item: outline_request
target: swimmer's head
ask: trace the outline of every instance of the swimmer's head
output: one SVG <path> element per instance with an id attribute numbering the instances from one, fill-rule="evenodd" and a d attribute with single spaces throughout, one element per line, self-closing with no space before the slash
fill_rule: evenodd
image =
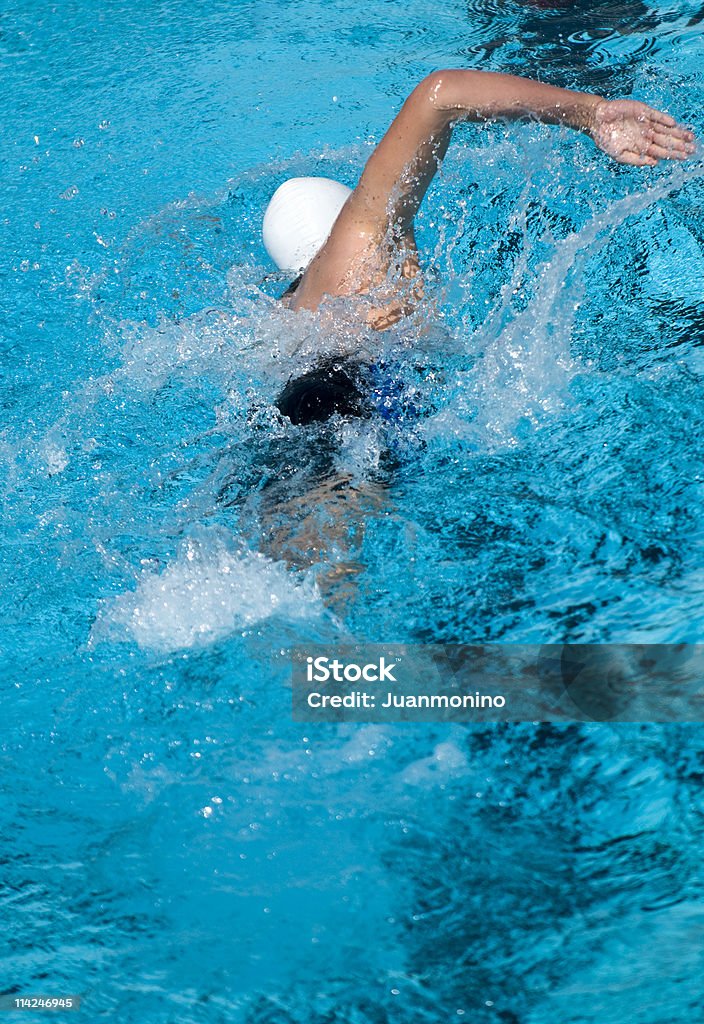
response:
<path id="1" fill-rule="evenodd" d="M 305 269 L 325 242 L 340 212 L 351 192 L 347 186 L 331 179 L 319 177 L 303 177 L 288 179 L 276 190 L 265 212 L 262 229 L 264 245 L 272 259 L 281 270 L 297 274 Z"/>
<path id="2" fill-rule="evenodd" d="M 344 417 L 368 417 L 371 411 L 366 390 L 363 386 L 362 366 L 345 359 L 332 358 L 321 362 L 311 370 L 289 381 L 277 398 L 276 405 L 280 412 L 295 425 L 306 425 L 316 422 L 324 422 L 336 413 Z"/>

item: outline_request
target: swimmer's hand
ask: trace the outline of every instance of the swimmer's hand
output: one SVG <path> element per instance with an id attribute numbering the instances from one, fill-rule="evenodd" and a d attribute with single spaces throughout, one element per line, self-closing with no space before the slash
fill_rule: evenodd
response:
<path id="1" fill-rule="evenodd" d="M 617 162 L 637 166 L 654 166 L 662 159 L 684 160 L 695 151 L 694 133 L 677 124 L 673 118 L 638 101 L 626 100 L 601 100 L 594 109 L 589 131 L 596 145 Z"/>

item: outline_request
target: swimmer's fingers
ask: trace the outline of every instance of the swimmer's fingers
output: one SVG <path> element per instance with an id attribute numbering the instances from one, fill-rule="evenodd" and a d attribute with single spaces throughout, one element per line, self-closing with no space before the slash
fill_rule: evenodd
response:
<path id="1" fill-rule="evenodd" d="M 695 136 L 693 132 L 677 122 L 672 116 L 643 104 L 642 106 L 642 118 L 648 123 L 651 128 L 665 134 L 669 137 L 675 138 L 684 142 L 695 143 Z M 663 132 L 664 128 L 668 131 Z"/>
<path id="2" fill-rule="evenodd" d="M 663 152 L 651 153 L 661 158 L 683 159 L 695 152 L 695 137 L 693 133 L 679 125 L 675 125 L 668 127 L 652 119 L 648 119 L 645 133 L 651 147 Z"/>
<path id="3" fill-rule="evenodd" d="M 656 166 L 659 161 L 663 159 L 685 159 L 688 154 L 684 153 L 680 155 L 673 154 L 673 150 L 650 144 L 638 150 L 632 149 L 625 149 L 615 158 L 617 162 L 633 166 Z"/>
<path id="4" fill-rule="evenodd" d="M 617 162 L 633 166 L 655 166 L 658 161 L 655 157 L 652 157 L 642 152 L 628 151 L 627 149 L 614 158 Z"/>
<path id="5" fill-rule="evenodd" d="M 670 115 L 638 101 L 615 101 L 609 105 L 620 111 L 627 117 L 631 117 L 648 128 L 658 131 L 685 142 L 693 142 L 695 138 L 694 133 L 679 123 Z"/>
<path id="6" fill-rule="evenodd" d="M 621 162 L 642 166 L 653 166 L 658 162 L 665 159 L 684 160 L 694 152 L 695 148 L 692 134 L 683 129 L 665 131 L 660 126 L 644 128 L 641 134 L 640 145 L 632 145 L 624 147 Z"/>
<path id="7" fill-rule="evenodd" d="M 676 154 L 670 149 L 666 149 L 658 146 L 650 145 L 643 151 L 625 150 L 615 158 L 618 162 L 634 166 L 656 166 L 659 161 L 665 159 L 673 159 L 684 160 L 689 155 L 686 153 Z"/>
<path id="8" fill-rule="evenodd" d="M 647 155 L 658 160 L 666 159 L 685 160 L 694 150 L 668 143 L 667 141 L 663 144 L 654 141 L 649 144 L 647 151 Z"/>
<path id="9" fill-rule="evenodd" d="M 642 112 L 641 116 L 657 124 L 672 128 L 677 126 L 676 120 L 670 115 L 644 104 L 637 104 Z"/>

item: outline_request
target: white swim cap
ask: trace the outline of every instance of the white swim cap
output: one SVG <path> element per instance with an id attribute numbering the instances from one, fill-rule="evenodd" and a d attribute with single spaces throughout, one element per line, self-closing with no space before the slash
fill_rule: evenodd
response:
<path id="1" fill-rule="evenodd" d="M 298 273 L 308 265 L 327 239 L 335 221 L 352 190 L 341 183 L 324 177 L 300 177 L 287 180 L 276 190 L 265 212 L 262 229 L 263 241 L 269 255 L 281 270 Z"/>

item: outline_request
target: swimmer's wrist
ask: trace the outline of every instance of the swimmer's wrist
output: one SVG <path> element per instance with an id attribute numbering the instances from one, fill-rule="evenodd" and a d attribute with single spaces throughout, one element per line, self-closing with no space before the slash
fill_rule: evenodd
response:
<path id="1" fill-rule="evenodd" d="M 534 112 L 540 120 L 549 123 L 559 124 L 569 128 L 592 136 L 597 122 L 597 110 L 600 104 L 604 102 L 601 96 L 594 94 L 577 92 L 569 90 L 551 90 L 547 97 L 548 102 L 539 106 Z"/>
<path id="2" fill-rule="evenodd" d="M 597 123 L 597 112 L 600 105 L 605 102 L 604 97 L 594 94 L 584 94 L 588 101 L 585 105 L 585 111 L 584 124 L 581 130 L 587 134 L 592 136 Z"/>
<path id="3" fill-rule="evenodd" d="M 576 100 L 572 117 L 568 122 L 572 128 L 588 135 L 592 136 L 597 122 L 597 109 L 604 100 L 600 95 L 585 93 L 578 93 L 575 98 Z"/>

